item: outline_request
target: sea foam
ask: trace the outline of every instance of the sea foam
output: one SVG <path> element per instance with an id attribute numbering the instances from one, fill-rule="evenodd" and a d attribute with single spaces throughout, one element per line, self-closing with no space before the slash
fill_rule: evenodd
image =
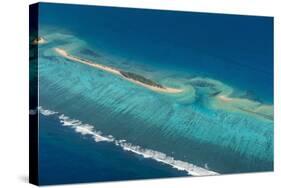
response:
<path id="1" fill-rule="evenodd" d="M 146 149 L 136 145 L 129 143 L 125 140 L 120 139 L 120 140 L 116 139 L 111 135 L 103 135 L 102 131 L 97 131 L 93 125 L 89 124 L 85 124 L 79 120 L 73 119 L 63 114 L 51 110 L 47 110 L 42 107 L 38 107 L 39 111 L 42 115 L 47 116 L 56 115 L 59 119 L 62 126 L 67 126 L 71 128 L 76 132 L 81 134 L 91 136 L 95 142 L 101 142 L 103 141 L 112 143 L 118 147 L 120 147 L 125 151 L 131 152 L 138 155 L 142 156 L 145 158 L 149 158 L 154 160 L 165 164 L 182 171 L 186 171 L 190 175 L 194 176 L 198 176 L 217 175 L 218 173 L 210 170 L 206 168 L 203 168 L 187 162 L 179 160 L 177 160 L 170 156 L 168 156 L 164 153 L 150 149 Z"/>
<path id="2" fill-rule="evenodd" d="M 53 114 L 57 114 L 59 113 L 51 110 L 45 109 L 43 107 L 39 106 L 38 109 L 38 111 L 42 114 L 46 116 L 55 115 Z"/>

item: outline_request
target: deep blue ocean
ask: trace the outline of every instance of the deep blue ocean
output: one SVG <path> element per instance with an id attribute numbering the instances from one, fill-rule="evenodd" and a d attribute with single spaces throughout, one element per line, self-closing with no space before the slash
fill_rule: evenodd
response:
<path id="1" fill-rule="evenodd" d="M 59 118 L 49 118 L 40 114 L 40 145 L 39 166 L 40 170 L 39 177 L 40 177 L 39 182 L 46 184 L 82 183 L 91 182 L 130 180 L 153 178 L 187 176 L 186 172 L 175 169 L 151 159 L 146 159 L 130 152 L 126 152 L 110 143 L 95 143 L 90 137 L 86 137 L 76 133 L 72 130 L 66 127 L 60 126 Z"/>
<path id="2" fill-rule="evenodd" d="M 273 118 L 269 120 L 258 117 L 256 111 L 265 106 L 271 108 L 273 104 L 273 19 L 269 17 L 246 16 L 151 10 L 56 4 L 41 3 L 40 7 L 39 24 L 39 35 L 45 38 L 47 43 L 39 46 L 39 105 L 44 109 L 40 115 L 40 129 L 39 170 L 40 184 L 52 184 L 107 181 L 189 176 L 188 169 L 202 175 L 208 175 L 209 171 L 221 174 L 246 172 L 267 171 L 273 170 Z M 231 97 L 239 97 L 238 109 L 246 107 L 243 112 L 237 112 L 227 108 L 212 109 L 210 105 L 205 102 L 212 97 L 206 95 L 207 89 L 194 87 L 196 91 L 192 99 L 182 95 L 170 96 L 153 92 L 134 85 L 112 75 L 64 59 L 56 54 L 52 49 L 59 46 L 76 55 L 103 64 L 140 73 L 161 83 L 184 88 L 191 83 L 190 78 L 197 78 L 217 88 L 231 88 Z M 82 49 L 90 49 L 94 51 L 91 55 L 83 53 Z M 97 135 L 101 135 L 112 141 L 100 141 Z M 69 117 L 66 122 L 62 115 Z M 135 151 L 125 150 L 126 146 Z M 94 132 L 90 127 L 94 127 Z"/>

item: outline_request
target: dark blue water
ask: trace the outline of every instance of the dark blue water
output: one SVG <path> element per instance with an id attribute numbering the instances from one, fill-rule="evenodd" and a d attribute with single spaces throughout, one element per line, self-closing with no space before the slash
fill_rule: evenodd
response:
<path id="1" fill-rule="evenodd" d="M 111 143 L 102 142 L 96 143 L 92 138 L 75 133 L 73 130 L 62 126 L 57 117 L 44 116 L 40 114 L 40 118 L 39 167 L 39 178 L 39 184 L 43 185 L 58 184 L 75 183 L 125 180 L 146 179 L 151 178 L 174 177 L 187 176 L 186 172 L 175 169 L 163 164 L 150 159 L 146 159 L 133 153 L 124 151 Z"/>

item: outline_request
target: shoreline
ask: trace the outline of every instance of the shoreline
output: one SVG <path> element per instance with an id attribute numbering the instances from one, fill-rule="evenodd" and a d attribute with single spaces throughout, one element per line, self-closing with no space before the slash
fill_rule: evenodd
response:
<path id="1" fill-rule="evenodd" d="M 121 72 L 120 70 L 103 65 L 98 64 L 93 62 L 89 60 L 79 58 L 69 54 L 64 50 L 60 48 L 54 48 L 54 49 L 58 54 L 67 59 L 80 63 L 96 68 L 110 73 L 122 77 L 122 78 L 131 82 L 135 84 L 146 88 L 157 92 L 170 93 L 179 93 L 184 91 L 181 89 L 166 87 L 165 86 L 161 87 L 157 87 L 152 85 L 146 84 L 140 81 L 136 80 L 132 78 L 125 77 Z"/>

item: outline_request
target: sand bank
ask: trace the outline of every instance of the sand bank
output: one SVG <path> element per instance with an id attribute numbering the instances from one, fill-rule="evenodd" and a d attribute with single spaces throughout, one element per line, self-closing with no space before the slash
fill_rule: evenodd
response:
<path id="1" fill-rule="evenodd" d="M 212 103 L 214 108 L 221 108 L 225 110 L 234 111 L 238 111 L 243 112 L 254 115 L 255 116 L 261 117 L 269 120 L 273 120 L 274 118 L 273 106 L 260 103 L 260 102 L 244 98 L 236 98 L 224 95 L 219 95 L 215 97 Z"/>
<path id="2" fill-rule="evenodd" d="M 195 77 L 195 78 L 190 79 L 189 83 L 199 91 L 208 97 L 207 98 L 206 102 L 211 108 L 216 109 L 221 109 L 225 111 L 243 113 L 257 117 L 273 121 L 274 118 L 273 105 L 269 105 L 252 99 L 241 97 L 234 97 L 233 94 L 235 92 L 233 88 L 219 81 L 208 78 Z"/>

